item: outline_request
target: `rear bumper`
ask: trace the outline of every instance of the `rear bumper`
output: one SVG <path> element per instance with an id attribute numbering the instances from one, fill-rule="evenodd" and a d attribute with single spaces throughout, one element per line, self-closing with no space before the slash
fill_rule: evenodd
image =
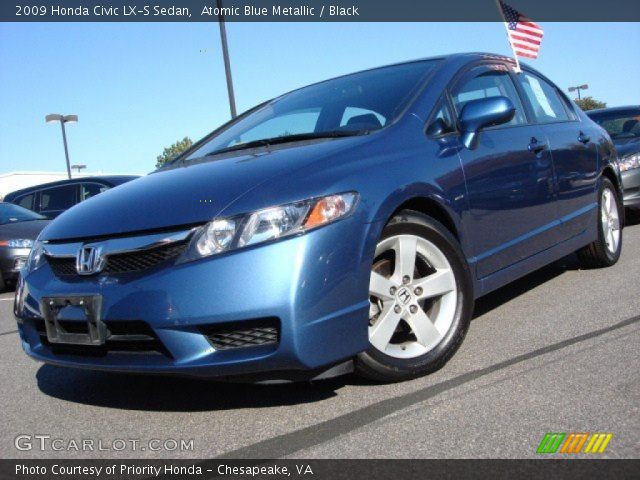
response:
<path id="1" fill-rule="evenodd" d="M 313 370 L 350 358 L 367 347 L 369 261 L 363 261 L 371 244 L 368 238 L 372 225 L 362 224 L 352 217 L 304 235 L 207 259 L 149 270 L 144 273 L 113 276 L 77 277 L 67 281 L 56 277 L 46 263 L 26 277 L 17 292 L 21 299 L 16 310 L 22 347 L 30 357 L 55 365 L 104 370 L 151 373 L 167 373 L 200 376 L 232 376 L 272 371 Z M 164 351 L 149 350 L 125 351 L 107 348 L 95 356 L 88 346 L 78 352 L 68 352 L 48 343 L 43 328 L 40 300 L 45 296 L 102 295 L 101 318 L 107 325 L 122 331 L 127 322 L 144 322 Z M 278 334 L 276 343 L 222 349 L 205 333 L 222 328 L 241 330 L 267 319 L 277 322 Z"/>
<path id="2" fill-rule="evenodd" d="M 622 173 L 621 175 L 624 192 L 623 198 L 625 207 L 640 207 L 640 168 L 636 168 Z"/>

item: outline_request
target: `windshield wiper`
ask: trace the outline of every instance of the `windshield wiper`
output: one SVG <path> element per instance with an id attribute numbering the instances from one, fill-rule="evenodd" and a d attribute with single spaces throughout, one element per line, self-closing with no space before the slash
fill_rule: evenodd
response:
<path id="1" fill-rule="evenodd" d="M 238 144 L 209 152 L 205 155 L 206 157 L 228 152 L 253 148 L 300 141 L 327 138 L 336 138 L 356 136 L 368 134 L 369 130 L 334 130 L 336 131 L 317 132 L 285 135 L 276 137 L 260 139 Z"/>

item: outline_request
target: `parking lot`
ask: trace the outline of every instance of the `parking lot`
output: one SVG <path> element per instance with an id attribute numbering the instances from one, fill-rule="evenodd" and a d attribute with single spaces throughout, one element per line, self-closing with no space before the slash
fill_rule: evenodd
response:
<path id="1" fill-rule="evenodd" d="M 0 410 L 2 429 L 0 455 L 6 458 L 238 457 L 243 458 L 384 458 L 535 457 L 538 444 L 546 432 L 609 432 L 614 435 L 603 456 L 615 458 L 640 456 L 640 296 L 638 291 L 640 264 L 640 223 L 626 228 L 622 258 L 615 267 L 604 270 L 579 270 L 574 257 L 568 257 L 480 300 L 468 336 L 457 355 L 440 371 L 427 377 L 395 385 L 372 385 L 350 377 L 318 383 L 269 386 L 220 383 L 178 378 L 132 376 L 63 369 L 36 363 L 22 353 L 12 313 L 12 293 L 0 294 Z M 93 439 L 108 447 L 119 439 L 140 439 L 141 449 L 78 451 L 68 447 L 69 440 Z M 16 449 L 14 439 L 20 435 L 46 435 L 63 440 L 55 450 Z M 149 439 L 193 440 L 192 449 L 157 452 L 144 447 Z"/>

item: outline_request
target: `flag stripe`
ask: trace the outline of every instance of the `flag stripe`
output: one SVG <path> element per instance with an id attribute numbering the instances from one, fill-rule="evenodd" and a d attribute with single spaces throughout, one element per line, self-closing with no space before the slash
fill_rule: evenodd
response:
<path id="1" fill-rule="evenodd" d="M 536 23 L 501 0 L 498 1 L 504 18 L 507 29 L 509 41 L 513 50 L 515 55 L 530 58 L 536 58 L 540 49 L 543 35 L 543 29 Z"/>
<path id="2" fill-rule="evenodd" d="M 521 35 L 516 33 L 512 33 L 510 36 L 513 41 L 520 41 L 524 43 L 534 44 L 539 46 L 542 42 L 539 40 L 535 40 L 524 37 Z"/>

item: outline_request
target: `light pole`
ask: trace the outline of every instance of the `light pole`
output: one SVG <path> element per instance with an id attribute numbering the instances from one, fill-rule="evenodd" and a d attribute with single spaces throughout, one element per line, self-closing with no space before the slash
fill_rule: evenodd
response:
<path id="1" fill-rule="evenodd" d="M 71 179 L 71 167 L 69 157 L 66 135 L 65 127 L 65 123 L 76 123 L 78 120 L 78 115 L 73 115 L 50 114 L 45 116 L 45 121 L 48 123 L 60 122 L 62 133 L 64 147 L 65 153 L 68 178 Z"/>
<path id="2" fill-rule="evenodd" d="M 216 0 L 219 13 L 218 18 L 222 47 L 228 93 L 231 115 L 233 119 L 237 116 L 234 93 L 228 49 L 226 34 L 226 29 L 224 21 L 224 17 L 222 4 L 222 0 Z"/>
<path id="3" fill-rule="evenodd" d="M 589 88 L 588 84 L 582 84 L 584 85 L 580 85 L 568 88 L 568 91 L 571 92 L 577 91 L 579 101 L 581 98 L 581 90 L 586 90 Z"/>

